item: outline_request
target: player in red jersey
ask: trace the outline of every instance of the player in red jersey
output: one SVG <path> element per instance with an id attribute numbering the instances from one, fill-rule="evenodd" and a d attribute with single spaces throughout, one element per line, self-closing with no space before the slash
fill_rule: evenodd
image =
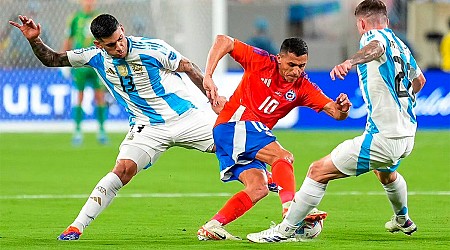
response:
<path id="1" fill-rule="evenodd" d="M 238 87 L 223 108 L 218 117 L 213 132 L 214 139 L 216 146 L 216 154 L 219 161 L 221 178 L 224 182 L 238 180 L 244 184 L 245 188 L 229 199 L 225 205 L 212 219 L 199 229 L 197 233 L 199 240 L 222 240 L 226 239 L 235 240 L 240 238 L 229 233 L 222 227 L 241 216 L 268 193 L 266 170 L 266 163 L 272 166 L 273 181 L 281 187 L 279 194 L 285 213 L 294 196 L 296 189 L 293 167 L 294 156 L 280 145 L 271 131 L 277 122 L 296 107 L 302 106 L 308 107 L 318 112 L 323 111 L 338 121 L 347 118 L 351 103 L 346 94 L 341 93 L 334 101 L 325 95 L 318 86 L 310 81 L 304 71 L 308 58 L 308 49 L 306 43 L 299 38 L 287 38 L 282 44 L 278 55 L 270 55 L 265 51 L 248 45 L 236 39 L 220 34 L 209 51 L 203 84 L 211 103 L 216 104 L 220 100 L 217 87 L 212 79 L 213 73 L 220 59 L 224 57 L 227 53 L 244 68 L 244 74 Z"/>

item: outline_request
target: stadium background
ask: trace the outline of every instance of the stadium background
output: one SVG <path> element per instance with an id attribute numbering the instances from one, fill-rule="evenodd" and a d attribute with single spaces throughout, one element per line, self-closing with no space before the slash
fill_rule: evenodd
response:
<path id="1" fill-rule="evenodd" d="M 335 97 L 341 92 L 347 93 L 355 105 L 349 119 L 340 124 L 320 113 L 319 119 L 309 119 L 313 112 L 307 109 L 296 110 L 279 124 L 278 128 L 340 128 L 361 129 L 365 122 L 365 112 L 357 82 L 355 70 L 345 81 L 332 82 L 327 75 L 332 66 L 342 61 L 357 50 L 359 38 L 356 31 L 352 12 L 359 0 L 284 1 L 264 0 L 257 1 L 245 0 L 239 1 L 214 0 L 150 0 L 104 0 L 97 3 L 98 11 L 114 14 L 124 26 L 127 34 L 160 38 L 172 45 L 183 54 L 204 68 L 207 54 L 215 34 L 224 33 L 245 41 L 252 33 L 254 20 L 259 17 L 267 18 L 269 26 L 269 34 L 277 45 L 287 36 L 301 36 L 308 42 L 310 56 L 307 70 L 312 81 L 317 83 L 329 96 Z M 0 132 L 29 131 L 72 131 L 70 108 L 73 92 L 70 78 L 65 77 L 61 69 L 45 68 L 34 56 L 26 40 L 21 36 L 20 31 L 7 24 L 7 20 L 16 20 L 19 14 L 29 15 L 43 26 L 43 40 L 56 51 L 62 47 L 67 18 L 80 7 L 77 0 L 4 0 L 0 2 L 2 26 L 0 41 Z M 428 80 L 425 88 L 418 96 L 418 113 L 419 128 L 450 128 L 450 75 L 438 70 L 440 61 L 437 40 L 427 39 L 429 32 L 445 34 L 447 21 L 450 17 L 450 1 L 386 1 L 392 28 L 409 42 Z M 229 59 L 221 64 L 215 78 L 222 94 L 229 96 L 239 81 L 241 73 L 240 66 Z M 126 112 L 110 101 L 109 118 L 105 127 L 110 131 L 126 131 Z M 84 130 L 93 131 L 96 125 L 93 119 L 93 91 L 88 88 L 83 106 L 88 120 L 83 124 Z M 192 92 L 199 96 L 196 105 L 207 108 L 206 101 L 193 86 Z"/>
<path id="2" fill-rule="evenodd" d="M 72 92 L 71 80 L 66 78 L 60 69 L 44 68 L 34 56 L 27 42 L 7 21 L 16 19 L 19 14 L 29 15 L 43 25 L 43 39 L 57 51 L 62 45 L 66 20 L 78 7 L 77 0 L 0 0 L 0 249 L 7 249 L 292 249 L 450 249 L 450 176 L 448 172 L 450 157 L 450 75 L 438 69 L 440 59 L 436 40 L 426 38 L 428 33 L 446 33 L 446 21 L 450 16 L 450 1 L 388 1 L 391 22 L 396 32 L 407 37 L 428 80 L 418 99 L 419 130 L 413 154 L 403 161 L 401 171 L 408 184 L 411 213 L 420 230 L 411 237 L 386 234 L 382 226 L 392 213 L 382 189 L 372 174 L 335 182 L 330 185 L 320 207 L 331 214 L 325 222 L 324 233 L 312 243 L 262 246 L 241 242 L 197 242 L 195 231 L 220 208 L 228 197 L 243 187 L 238 183 L 223 184 L 219 181 L 216 156 L 178 148 L 171 149 L 160 158 L 155 166 L 136 176 L 131 183 L 121 190 L 119 196 L 84 233 L 81 241 L 74 244 L 55 241 L 56 237 L 75 217 L 95 183 L 113 167 L 118 148 L 128 128 L 126 113 L 115 104 L 111 104 L 106 125 L 111 141 L 109 145 L 99 145 L 95 139 L 96 124 L 93 118 L 92 90 L 88 89 L 84 105 L 88 120 L 83 126 L 89 132 L 82 147 L 73 148 L 70 142 L 73 127 L 70 111 Z M 296 156 L 295 173 L 299 187 L 310 163 L 322 157 L 339 143 L 362 133 L 365 113 L 354 70 L 345 81 L 332 82 L 328 75 L 330 68 L 357 50 L 359 41 L 351 11 L 359 0 L 132 0 L 98 0 L 98 10 L 116 15 L 129 35 L 140 35 L 164 39 L 203 68 L 214 34 L 223 33 L 245 40 L 253 33 L 253 19 L 263 15 L 269 22 L 269 33 L 279 45 L 286 36 L 301 35 L 308 43 L 311 55 L 307 70 L 311 79 L 333 98 L 341 91 L 348 93 L 354 105 L 350 119 L 337 123 L 324 114 L 317 115 L 307 109 L 295 110 L 283 122 L 273 131 L 284 147 Z M 280 219 L 279 198 L 272 193 L 240 219 L 227 226 L 228 231 L 240 236 L 267 228 L 271 221 Z M 243 73 L 229 58 L 215 77 L 223 95 L 230 95 Z M 209 111 L 206 99 L 200 96 L 196 104 Z M 199 94 L 193 86 L 192 92 Z"/>

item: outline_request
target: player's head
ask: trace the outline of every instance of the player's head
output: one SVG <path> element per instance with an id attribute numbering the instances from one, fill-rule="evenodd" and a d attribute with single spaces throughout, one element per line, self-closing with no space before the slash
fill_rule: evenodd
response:
<path id="1" fill-rule="evenodd" d="M 387 15 L 387 9 L 385 4 L 380 0 L 364 0 L 357 6 L 354 13 L 357 20 L 357 26 L 359 34 L 363 34 L 372 29 L 376 29 L 383 28 L 387 27 L 388 23 L 389 23 Z"/>
<path id="2" fill-rule="evenodd" d="M 104 49 L 110 56 L 118 58 L 122 58 L 126 57 L 128 49 L 127 40 L 125 36 L 123 26 L 119 23 L 115 17 L 109 14 L 101 14 L 94 19 L 91 24 L 90 28 L 93 35 L 95 39 L 94 43 L 97 48 Z"/>
<path id="3" fill-rule="evenodd" d="M 82 8 L 85 13 L 90 13 L 94 11 L 96 6 L 96 0 L 80 0 L 80 4 Z"/>
<path id="4" fill-rule="evenodd" d="M 292 37 L 284 40 L 280 48 L 280 52 L 277 56 L 279 67 L 279 72 L 284 79 L 289 82 L 293 82 L 297 80 L 301 76 L 305 69 L 308 58 L 308 48 L 306 42 L 301 39 L 297 37 Z"/>

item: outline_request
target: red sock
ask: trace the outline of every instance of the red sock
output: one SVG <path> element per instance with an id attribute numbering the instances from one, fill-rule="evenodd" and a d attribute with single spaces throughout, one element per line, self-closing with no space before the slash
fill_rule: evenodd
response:
<path id="1" fill-rule="evenodd" d="M 296 190 L 296 186 L 294 172 L 292 163 L 284 159 L 279 159 L 273 163 L 271 170 L 272 170 L 272 176 L 273 180 L 276 184 L 282 188 L 279 192 L 280 199 L 282 204 L 289 201 L 293 200 Z"/>
<path id="2" fill-rule="evenodd" d="M 223 226 L 233 221 L 241 216 L 253 206 L 253 203 L 248 195 L 244 191 L 240 191 L 228 200 L 224 206 L 212 219 L 219 221 Z"/>

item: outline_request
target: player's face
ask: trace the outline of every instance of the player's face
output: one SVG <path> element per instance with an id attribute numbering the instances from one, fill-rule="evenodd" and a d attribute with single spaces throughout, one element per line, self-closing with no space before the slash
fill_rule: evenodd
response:
<path id="1" fill-rule="evenodd" d="M 104 49 L 111 57 L 118 58 L 125 58 L 127 55 L 128 48 L 127 47 L 127 40 L 125 36 L 123 28 L 121 24 L 118 29 L 109 37 L 101 39 L 94 41 L 94 44 L 98 47 L 96 48 Z"/>
<path id="2" fill-rule="evenodd" d="M 304 71 L 307 63 L 308 55 L 306 54 L 299 56 L 297 56 L 293 53 L 281 52 L 277 56 L 278 61 L 279 65 L 279 72 L 285 81 L 290 82 L 295 82 L 301 75 Z"/>

